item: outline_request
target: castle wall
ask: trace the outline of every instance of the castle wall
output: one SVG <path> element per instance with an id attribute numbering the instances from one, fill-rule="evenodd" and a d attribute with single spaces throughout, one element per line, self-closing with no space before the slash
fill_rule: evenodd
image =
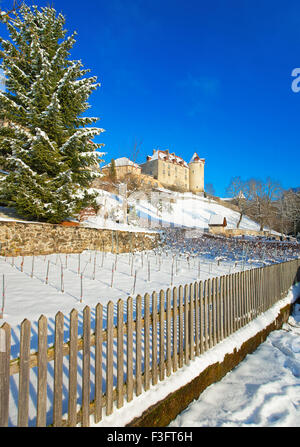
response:
<path id="1" fill-rule="evenodd" d="M 116 166 L 115 169 L 116 173 L 116 177 L 119 181 L 120 180 L 126 176 L 128 174 L 132 174 L 137 175 L 137 176 L 141 174 L 141 169 L 138 167 L 130 165 L 127 165 L 123 166 Z M 110 171 L 111 170 L 107 167 L 103 167 L 105 168 L 102 168 L 102 173 L 105 175 L 109 175 Z"/>
<path id="2" fill-rule="evenodd" d="M 203 192 L 204 190 L 204 163 L 195 162 L 189 164 L 190 171 L 189 180 L 189 190 L 194 193 Z"/>
<path id="3" fill-rule="evenodd" d="M 152 161 L 147 161 L 147 162 L 140 165 L 140 166 L 142 170 L 142 174 L 145 174 L 153 177 L 159 180 L 158 177 L 158 160 L 150 160 Z"/>
<path id="4" fill-rule="evenodd" d="M 188 167 L 180 165 L 179 163 L 175 163 L 171 161 L 158 158 L 156 158 L 140 165 L 142 169 L 142 173 L 155 178 L 162 184 L 166 186 L 175 186 L 194 193 L 204 192 L 204 161 L 191 162 Z"/>

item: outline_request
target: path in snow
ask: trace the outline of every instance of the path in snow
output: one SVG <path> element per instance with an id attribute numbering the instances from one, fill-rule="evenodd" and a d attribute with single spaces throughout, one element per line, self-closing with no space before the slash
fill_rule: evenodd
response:
<path id="1" fill-rule="evenodd" d="M 199 399 L 195 401 L 174 420 L 170 423 L 169 427 L 300 427 L 300 304 L 295 304 L 294 311 L 287 324 L 280 330 L 272 332 L 264 343 L 260 345 L 254 353 L 250 354 L 233 370 L 226 375 L 221 381 L 210 386 L 202 393 Z"/>

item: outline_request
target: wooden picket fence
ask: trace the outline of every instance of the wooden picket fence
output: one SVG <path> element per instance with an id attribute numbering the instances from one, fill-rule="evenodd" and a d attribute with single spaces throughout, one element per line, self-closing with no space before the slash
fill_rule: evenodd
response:
<path id="1" fill-rule="evenodd" d="M 87 305 L 83 312 L 80 328 L 78 311 L 74 310 L 70 313 L 66 332 L 64 315 L 60 312 L 56 313 L 54 344 L 48 347 L 48 323 L 45 316 L 41 316 L 38 323 L 38 350 L 31 353 L 31 323 L 26 319 L 21 324 L 19 357 L 11 360 L 11 327 L 5 323 L 0 330 L 0 426 L 50 426 L 89 426 L 92 414 L 96 424 L 106 415 L 111 415 L 115 408 L 121 408 L 125 401 L 129 402 L 161 381 L 167 380 L 170 375 L 199 356 L 267 310 L 276 302 L 284 297 L 293 283 L 300 265 L 300 259 L 287 262 L 258 268 L 193 283 L 142 296 L 129 297 L 126 302 L 119 300 L 116 306 L 111 301 L 105 306 L 99 303 L 93 311 Z M 17 392 L 17 419 L 14 423 L 9 414 L 12 380 Z M 34 370 L 37 384 L 33 385 L 30 374 Z M 32 400 L 35 414 L 32 416 Z"/>

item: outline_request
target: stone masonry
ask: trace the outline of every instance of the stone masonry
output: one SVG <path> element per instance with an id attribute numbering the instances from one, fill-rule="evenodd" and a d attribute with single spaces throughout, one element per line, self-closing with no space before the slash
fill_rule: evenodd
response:
<path id="1" fill-rule="evenodd" d="M 109 252 L 120 253 L 135 251 L 148 250 L 155 248 L 160 243 L 160 233 L 129 232 L 116 230 L 88 228 L 77 226 L 68 226 L 38 223 L 27 223 L 12 221 L 4 221 L 0 223 L 0 253 L 2 256 L 43 255 L 54 253 L 78 253 L 88 249 L 96 249 Z"/>

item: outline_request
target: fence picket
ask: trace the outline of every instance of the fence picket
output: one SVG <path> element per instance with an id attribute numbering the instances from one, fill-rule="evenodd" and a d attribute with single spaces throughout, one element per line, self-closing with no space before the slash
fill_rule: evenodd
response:
<path id="1" fill-rule="evenodd" d="M 185 285 L 184 290 L 184 342 L 185 346 L 184 348 L 185 360 L 185 364 L 188 365 L 189 363 L 189 293 L 189 289 L 188 285 Z"/>
<path id="2" fill-rule="evenodd" d="M 94 417 L 96 425 L 102 418 L 103 397 L 102 388 L 102 360 L 103 338 L 103 307 L 100 303 L 96 305 L 95 322 L 95 412 Z"/>
<path id="3" fill-rule="evenodd" d="M 169 376 L 171 375 L 172 365 L 172 346 L 171 339 L 172 341 L 171 326 L 171 291 L 168 287 L 166 294 L 166 330 L 167 334 L 166 347 L 166 375 Z"/>
<path id="4" fill-rule="evenodd" d="M 205 335 L 204 342 L 205 350 L 206 352 L 209 348 L 209 339 L 208 341 L 209 335 L 209 312 L 208 293 L 208 280 L 205 280 L 204 285 L 204 331 Z"/>
<path id="5" fill-rule="evenodd" d="M 190 359 L 193 360 L 194 358 L 194 307 L 194 285 L 192 282 L 189 286 L 189 300 L 190 304 L 189 309 L 189 341 Z"/>
<path id="6" fill-rule="evenodd" d="M 156 385 L 158 381 L 158 372 L 157 357 L 158 353 L 157 340 L 157 328 L 158 324 L 157 309 L 157 293 L 153 291 L 152 296 L 152 385 Z"/>
<path id="7" fill-rule="evenodd" d="M 215 346 L 217 342 L 217 278 L 212 278 L 212 319 L 213 329 L 212 333 L 213 346 Z"/>
<path id="8" fill-rule="evenodd" d="M 177 343 L 178 339 L 178 312 L 177 293 L 177 289 L 175 286 L 173 289 L 173 372 L 176 372 L 178 367 L 178 347 Z"/>
<path id="9" fill-rule="evenodd" d="M 183 297 L 183 287 L 179 285 L 179 367 L 180 369 L 183 365 L 184 359 L 184 343 L 183 339 L 184 333 L 184 318 Z"/>
<path id="10" fill-rule="evenodd" d="M 127 300 L 127 401 L 130 402 L 133 398 L 133 300 L 130 296 Z"/>
<path id="11" fill-rule="evenodd" d="M 64 316 L 61 312 L 57 312 L 55 319 L 55 334 L 54 357 L 54 388 L 53 411 L 53 424 L 56 428 L 62 426 L 62 406 L 63 370 L 63 338 Z"/>
<path id="12" fill-rule="evenodd" d="M 195 355 L 198 356 L 199 356 L 200 352 L 200 346 L 199 327 L 199 285 L 196 281 L 194 284 L 195 309 Z"/>
<path id="13" fill-rule="evenodd" d="M 142 299 L 140 295 L 137 295 L 136 300 L 136 395 L 139 396 L 142 392 L 142 348 L 141 344 L 142 340 L 142 327 L 141 323 L 142 317 Z"/>
<path id="14" fill-rule="evenodd" d="M 47 392 L 47 369 L 48 365 L 47 354 L 47 319 L 45 316 L 41 316 L 38 322 L 38 369 L 37 402 L 37 419 L 36 423 L 37 427 L 46 427 L 46 414 Z"/>
<path id="15" fill-rule="evenodd" d="M 118 308 L 117 329 L 117 408 L 121 408 L 124 403 L 123 391 L 124 387 L 124 374 L 123 370 L 124 364 L 123 358 L 124 340 L 123 341 L 124 336 L 123 331 L 124 333 L 123 326 L 124 321 L 123 310 L 123 300 L 119 299 L 117 304 Z"/>
<path id="16" fill-rule="evenodd" d="M 165 310 L 164 308 L 165 296 L 164 291 L 160 290 L 160 308 L 159 310 L 160 320 L 159 341 L 160 339 L 159 360 L 159 378 L 161 381 L 164 380 L 165 368 L 164 362 L 165 362 L 164 341 L 164 314 Z"/>
<path id="17" fill-rule="evenodd" d="M 148 293 L 146 293 L 144 297 L 144 322 L 145 320 L 144 329 L 144 388 L 146 392 L 150 387 L 150 297 Z"/>
<path id="18" fill-rule="evenodd" d="M 220 333 L 219 337 L 221 342 L 224 338 L 224 276 L 221 276 L 220 281 L 220 297 L 219 295 L 220 303 Z"/>
<path id="19" fill-rule="evenodd" d="M 207 281 L 208 283 L 208 296 L 209 316 L 209 323 L 208 321 L 209 327 L 209 340 L 208 338 L 209 344 L 209 348 L 212 348 L 213 346 L 213 312 L 212 293 L 212 281 L 210 277 Z"/>
<path id="20" fill-rule="evenodd" d="M 203 307 L 204 307 L 203 288 L 203 283 L 204 282 L 200 281 L 199 286 L 199 316 L 200 334 L 200 338 L 199 342 L 200 348 L 200 354 L 203 354 L 204 350 L 204 317 L 203 319 L 204 314 Z"/>
<path id="21" fill-rule="evenodd" d="M 5 322 L 0 329 L 1 344 L 0 355 L 0 427 L 7 427 L 9 418 L 9 400 L 10 388 L 9 384 L 10 380 L 10 362 L 11 340 L 11 327 Z"/>
<path id="22" fill-rule="evenodd" d="M 114 330 L 113 322 L 113 318 L 114 304 L 110 301 L 107 306 L 107 338 L 106 347 L 107 345 L 106 352 L 106 415 L 109 416 L 113 411 L 113 328 Z"/>
<path id="23" fill-rule="evenodd" d="M 19 384 L 19 390 L 18 413 L 18 427 L 28 427 L 29 403 L 29 380 L 30 368 L 29 364 L 30 348 L 30 337 L 31 325 L 30 321 L 25 319 L 21 324 L 20 345 L 20 361 Z"/>
<path id="24" fill-rule="evenodd" d="M 82 378 L 82 420 L 81 422 L 83 427 L 89 427 L 89 419 L 90 397 L 90 362 L 91 322 L 91 313 L 90 309 L 87 305 L 83 312 L 83 355 Z"/>
<path id="25" fill-rule="evenodd" d="M 77 404 L 77 367 L 78 345 L 78 311 L 74 308 L 70 314 L 70 328 L 69 333 L 70 343 L 69 366 L 69 389 L 68 412 L 68 426 L 76 426 L 77 420 L 77 412 L 76 408 Z"/>

